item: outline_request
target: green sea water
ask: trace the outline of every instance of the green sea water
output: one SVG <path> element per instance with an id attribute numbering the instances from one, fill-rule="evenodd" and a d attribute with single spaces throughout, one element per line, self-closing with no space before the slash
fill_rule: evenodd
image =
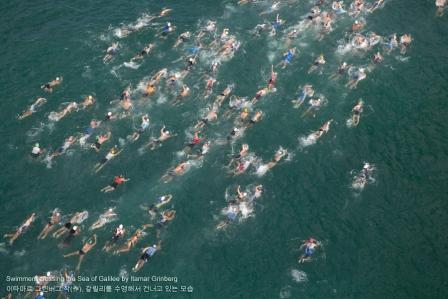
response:
<path id="1" fill-rule="evenodd" d="M 291 153 L 288 161 L 283 161 L 261 177 L 252 172 L 236 177 L 229 175 L 226 168 L 233 146 L 213 142 L 210 152 L 199 166 L 165 184 L 160 179 L 164 172 L 182 160 L 178 154 L 188 139 L 184 132 L 199 119 L 199 111 L 229 84 L 235 84 L 234 95 L 252 97 L 268 80 L 271 63 L 277 64 L 286 48 L 283 42 L 284 32 L 271 37 L 266 31 L 259 38 L 249 32 L 256 24 L 274 21 L 275 13 L 261 15 L 273 2 L 237 5 L 236 1 L 41 1 L 20 0 L 0 2 L 0 95 L 1 135 L 0 214 L 2 234 L 13 231 L 33 211 L 39 216 L 32 227 L 10 247 L 6 241 L 0 245 L 0 295 L 9 294 L 7 276 L 39 276 L 48 271 L 75 270 L 77 257 L 63 258 L 63 254 L 76 250 L 89 235 L 88 228 L 106 208 L 116 206 L 120 219 L 96 231 L 99 245 L 87 254 L 80 273 L 82 277 L 131 275 L 140 249 L 157 241 L 153 229 L 129 253 L 118 256 L 100 251 L 113 228 L 122 222 L 130 233 L 150 219 L 140 205 L 150 205 L 159 195 L 172 193 L 176 218 L 161 232 L 162 248 L 137 275 L 178 277 L 178 284 L 163 283 L 159 285 L 192 286 L 193 292 L 73 293 L 69 298 L 354 298 L 448 298 L 447 182 L 448 158 L 447 110 L 448 84 L 448 16 L 436 17 L 433 0 L 389 0 L 384 7 L 364 16 L 367 22 L 365 32 L 373 31 L 381 35 L 410 33 L 414 40 L 406 54 L 384 53 L 385 62 L 370 69 L 366 79 L 353 91 L 345 87 L 346 78 L 336 81 L 328 79 L 342 60 L 358 65 L 368 65 L 373 51 L 363 55 L 350 52 L 342 55 L 335 51 L 354 20 L 345 15 L 334 23 L 334 30 L 319 40 L 314 31 L 305 28 L 294 44 L 300 53 L 287 68 L 278 70 L 277 91 L 262 99 L 256 106 L 264 112 L 264 119 L 249 130 L 233 145 L 236 151 L 242 143 L 248 143 L 252 152 L 267 162 L 281 145 Z M 29 156 L 33 143 L 38 142 L 48 150 L 58 148 L 68 136 L 84 131 L 92 118 L 101 119 L 129 83 L 135 88 L 142 79 L 163 68 L 174 70 L 184 67 L 185 48 L 171 49 L 177 35 L 185 31 L 196 32 L 208 20 L 216 20 L 219 32 L 227 26 L 242 44 L 230 61 L 221 62 L 213 95 L 207 100 L 203 100 L 204 74 L 212 58 L 200 56 L 198 64 L 185 80 L 192 92 L 183 105 L 174 107 L 167 92 L 158 93 L 153 99 L 138 105 L 131 117 L 107 124 L 113 136 L 99 154 L 76 145 L 66 154 L 55 158 L 51 168 Z M 214 229 L 222 217 L 226 191 L 233 192 L 237 185 L 247 186 L 262 183 L 266 191 L 256 204 L 253 216 L 222 231 Z M 56 239 L 35 240 L 56 206 L 65 214 L 88 209 L 90 216 L 83 225 L 83 233 L 67 248 L 60 249 Z M 299 86 L 309 83 L 329 101 L 314 117 L 300 118 L 302 111 L 293 109 L 291 103 Z M 115 37 L 114 30 L 125 24 L 132 24 L 144 13 L 157 14 L 163 6 L 174 9 L 169 15 L 124 38 Z M 48 119 L 49 112 L 58 110 L 63 102 L 78 101 L 92 93 L 97 100 L 93 108 L 72 113 L 60 121 L 52 123 Z M 299 23 L 312 6 L 311 1 L 284 1 L 278 11 L 286 23 L 283 28 Z M 361 170 L 364 160 L 376 165 L 375 182 L 356 193 L 351 187 L 351 170 Z M 297 263 L 300 241 L 312 235 L 324 244 L 310 263 Z M 157 135 L 162 123 L 178 135 L 155 151 L 140 151 L 149 135 Z M 328 119 L 334 119 L 331 130 L 313 145 L 301 149 L 298 139 L 317 129 Z M 125 142 L 122 153 L 97 174 L 91 170 L 112 144 L 119 144 Z M 203 132 L 212 141 L 224 139 L 232 127 L 232 121 L 223 119 Z M 156 46 L 137 70 L 122 65 L 150 41 Z M 152 128 L 133 144 L 125 139 L 139 126 L 141 113 L 149 113 Z M 357 128 L 346 128 L 345 121 L 359 98 L 367 103 Z M 20 122 L 15 117 L 41 95 L 49 101 L 39 112 Z M 109 195 L 98 191 L 120 173 L 132 179 Z M 314 58 L 321 53 L 325 54 L 327 61 L 322 73 L 306 73 Z M 109 63 L 103 64 L 104 51 L 114 41 L 120 42 L 120 53 Z M 65 81 L 50 94 L 45 93 L 38 87 L 57 76 L 63 76 Z M 167 20 L 178 28 L 166 40 L 155 36 Z M 77 283 L 73 285 L 120 285 L 116 283 Z M 13 293 L 13 298 L 22 298 L 26 292 Z M 44 298 L 57 298 L 56 293 L 48 293 Z"/>

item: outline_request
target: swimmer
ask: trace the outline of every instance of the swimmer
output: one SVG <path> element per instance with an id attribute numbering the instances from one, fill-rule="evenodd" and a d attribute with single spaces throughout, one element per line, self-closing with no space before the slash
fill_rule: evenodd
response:
<path id="1" fill-rule="evenodd" d="M 287 152 L 287 150 L 286 150 L 281 147 L 276 151 L 276 152 L 272 161 L 268 162 L 266 166 L 268 170 L 272 168 L 285 156 L 286 156 Z"/>
<path id="2" fill-rule="evenodd" d="M 247 192 L 243 192 L 241 191 L 241 187 L 239 184 L 237 187 L 237 198 L 238 202 L 242 202 L 246 200 L 248 195 L 248 193 Z"/>
<path id="3" fill-rule="evenodd" d="M 359 31 L 363 29 L 366 23 L 362 20 L 355 20 L 354 24 L 353 22 L 351 29 L 353 33 L 354 32 Z"/>
<path id="4" fill-rule="evenodd" d="M 173 105 L 177 105 L 179 103 L 183 100 L 183 98 L 187 97 L 190 93 L 190 89 L 185 83 L 182 87 L 180 92 L 176 98 L 173 102 Z"/>
<path id="5" fill-rule="evenodd" d="M 127 240 L 123 246 L 114 251 L 114 254 L 117 254 L 130 251 L 131 248 L 135 246 L 135 245 L 143 235 L 143 232 L 145 228 L 150 227 L 153 225 L 146 224 L 142 226 L 142 228 L 137 229 L 133 236 L 132 236 Z"/>
<path id="6" fill-rule="evenodd" d="M 385 47 L 388 52 L 390 52 L 396 48 L 397 48 L 399 43 L 398 44 L 397 35 L 395 33 L 391 35 L 388 40 L 385 44 Z"/>
<path id="7" fill-rule="evenodd" d="M 241 136 L 242 133 L 240 128 L 236 127 L 234 127 L 227 137 L 227 141 L 230 142 L 236 138 L 237 137 Z"/>
<path id="8" fill-rule="evenodd" d="M 332 9 L 338 14 L 342 14 L 346 12 L 343 7 L 343 1 L 333 1 L 332 5 Z"/>
<path id="9" fill-rule="evenodd" d="M 219 65 L 220 67 L 220 62 L 216 60 L 215 60 L 211 63 L 209 71 L 211 74 L 212 75 L 216 75 Z"/>
<path id="10" fill-rule="evenodd" d="M 104 251 L 109 252 L 115 245 L 118 240 L 123 237 L 125 233 L 125 230 L 122 223 L 119 226 L 114 229 L 111 241 L 107 241 L 104 246 L 103 249 Z"/>
<path id="11" fill-rule="evenodd" d="M 308 71 L 309 74 L 313 72 L 324 65 L 326 62 L 325 58 L 323 54 L 320 54 L 315 60 L 313 64 Z"/>
<path id="12" fill-rule="evenodd" d="M 191 38 L 191 33 L 188 31 L 181 33 L 177 39 L 173 46 L 173 48 L 177 48 L 180 44 L 185 42 L 186 41 Z"/>
<path id="13" fill-rule="evenodd" d="M 167 8 L 163 8 L 159 14 L 159 17 L 162 17 L 168 15 L 172 10 L 173 9 Z"/>
<path id="14" fill-rule="evenodd" d="M 39 143 L 35 143 L 35 144 L 32 149 L 31 154 L 31 155 L 33 158 L 37 158 L 42 154 L 45 152 L 42 148 L 41 150 Z"/>
<path id="15" fill-rule="evenodd" d="M 320 245 L 314 238 L 309 238 L 308 240 L 304 241 L 304 243 L 300 246 L 299 250 L 304 250 L 304 254 L 300 256 L 299 261 L 299 263 L 310 261 L 312 256 L 316 250 Z"/>
<path id="16" fill-rule="evenodd" d="M 412 41 L 412 36 L 409 34 L 405 34 L 400 37 L 400 42 L 401 48 L 400 52 L 401 54 L 405 54 L 407 50 Z"/>
<path id="17" fill-rule="evenodd" d="M 41 90 L 42 89 L 47 92 L 52 92 L 54 87 L 58 86 L 63 81 L 63 77 L 56 77 L 56 79 L 49 82 L 41 86 Z"/>
<path id="18" fill-rule="evenodd" d="M 227 208 L 225 212 L 226 216 L 226 219 L 219 223 L 216 227 L 217 230 L 219 230 L 223 229 L 229 225 L 230 223 L 235 221 L 241 213 L 240 209 L 238 204 L 230 204 Z"/>
<path id="19" fill-rule="evenodd" d="M 37 239 L 45 239 L 48 234 L 54 227 L 54 225 L 59 223 L 61 219 L 61 215 L 58 209 L 53 210 L 53 211 L 49 221 L 48 222 L 38 236 Z"/>
<path id="20" fill-rule="evenodd" d="M 125 182 L 129 181 L 131 179 L 127 179 L 122 175 L 118 176 L 115 176 L 113 182 L 109 185 L 105 187 L 100 190 L 101 192 L 108 193 L 114 191 L 117 187 Z"/>
<path id="21" fill-rule="evenodd" d="M 113 221 L 116 220 L 117 216 L 117 215 L 115 212 L 115 208 L 110 208 L 100 215 L 97 221 L 90 226 L 89 230 L 94 230 L 103 227 L 105 224 Z"/>
<path id="22" fill-rule="evenodd" d="M 105 116 L 104 120 L 107 121 L 113 120 L 114 119 L 118 117 L 114 115 L 113 114 L 113 113 L 109 111 Z"/>
<path id="23" fill-rule="evenodd" d="M 151 150 L 153 150 L 157 147 L 155 146 L 161 146 L 163 142 L 170 138 L 174 136 L 169 132 L 171 131 L 165 130 L 166 128 L 167 127 L 163 126 L 160 131 L 160 136 L 156 139 L 151 140 L 147 145 Z"/>
<path id="24" fill-rule="evenodd" d="M 241 112 L 239 116 L 239 121 L 242 122 L 246 120 L 246 119 L 249 115 L 249 109 L 246 107 L 244 107 Z"/>
<path id="25" fill-rule="evenodd" d="M 376 0 L 372 5 L 370 9 L 370 12 L 372 12 L 379 8 L 383 4 L 385 0 Z M 444 1 L 446 0 L 442 0 Z"/>
<path id="26" fill-rule="evenodd" d="M 88 138 L 93 134 L 95 130 L 101 123 L 102 122 L 94 119 L 90 121 L 89 127 L 87 127 L 85 131 L 83 136 L 79 138 L 79 142 L 82 148 L 83 147 L 84 147 Z"/>
<path id="27" fill-rule="evenodd" d="M 380 63 L 384 61 L 384 59 L 380 52 L 378 52 L 374 54 L 372 58 L 372 61 L 375 63 Z"/>
<path id="28" fill-rule="evenodd" d="M 68 136 L 70 137 L 66 138 L 64 144 L 59 148 L 55 151 L 50 154 L 48 158 L 52 158 L 63 154 L 68 150 L 68 148 L 76 142 L 77 138 L 73 136 Z"/>
<path id="29" fill-rule="evenodd" d="M 97 238 L 96 234 L 93 234 L 93 238 L 88 240 L 82 247 L 80 250 L 67 254 L 64 255 L 64 258 L 70 257 L 71 256 L 78 255 L 79 257 L 78 263 L 76 269 L 76 271 L 79 271 L 80 269 L 81 264 L 84 259 L 86 254 L 95 246 L 97 242 Z"/>
<path id="30" fill-rule="evenodd" d="M 271 65 L 271 74 L 270 78 L 268 82 L 268 88 L 269 90 L 273 90 L 275 87 L 275 85 L 277 77 L 277 73 L 275 72 L 274 71 L 274 67 L 275 66 Z"/>
<path id="31" fill-rule="evenodd" d="M 331 119 L 325 123 L 319 130 L 314 133 L 313 134 L 315 139 L 319 139 L 322 135 L 328 132 L 330 128 L 330 126 L 333 120 Z"/>
<path id="32" fill-rule="evenodd" d="M 361 112 L 362 114 L 363 110 L 364 103 L 362 99 L 360 99 L 356 105 L 352 108 L 352 116 L 347 121 L 347 126 L 350 127 L 354 127 L 358 125 L 360 120 Z"/>
<path id="33" fill-rule="evenodd" d="M 257 185 L 255 188 L 254 195 L 254 199 L 260 198 L 262 195 L 264 191 L 263 185 Z"/>
<path id="34" fill-rule="evenodd" d="M 103 62 L 105 63 L 112 59 L 113 57 L 113 56 L 117 54 L 119 50 L 119 43 L 113 43 L 112 45 L 108 47 L 106 51 L 106 55 L 103 58 Z"/>
<path id="35" fill-rule="evenodd" d="M 250 128 L 251 127 L 255 124 L 259 122 L 262 118 L 263 117 L 263 113 L 260 109 L 258 112 L 257 110 L 249 121 L 246 126 L 246 128 Z"/>
<path id="36" fill-rule="evenodd" d="M 147 55 L 151 52 L 154 47 L 154 44 L 150 43 L 146 46 L 145 46 L 143 50 L 139 53 L 134 56 L 131 60 L 141 60 Z"/>
<path id="37" fill-rule="evenodd" d="M 309 102 L 310 106 L 301 116 L 302 118 L 307 116 L 310 115 L 313 117 L 315 117 L 316 112 L 319 110 L 324 103 L 324 102 L 325 101 L 320 98 L 314 98 L 316 99 L 311 99 Z"/>
<path id="38" fill-rule="evenodd" d="M 206 83 L 204 93 L 204 99 L 207 99 L 210 94 L 212 93 L 214 84 L 216 83 L 216 79 L 212 77 L 209 77 L 206 81 Z"/>
<path id="39" fill-rule="evenodd" d="M 196 131 L 193 136 L 192 141 L 186 146 L 190 148 L 190 149 L 195 146 L 199 144 L 206 139 L 200 136 L 201 132 L 202 131 Z"/>
<path id="40" fill-rule="evenodd" d="M 71 221 L 66 222 L 63 227 L 62 227 L 55 232 L 51 235 L 55 238 L 58 238 L 67 233 L 73 228 L 75 227 L 74 224 L 81 224 L 84 220 L 88 218 L 88 214 L 87 210 L 82 212 L 78 212 L 69 220 Z"/>
<path id="41" fill-rule="evenodd" d="M 219 107 L 221 106 L 223 102 L 229 95 L 233 90 L 234 86 L 235 85 L 231 84 L 227 86 L 220 95 L 217 96 L 215 101 L 214 104 L 215 105 Z"/>
<path id="42" fill-rule="evenodd" d="M 157 251 L 161 250 L 161 241 L 158 242 L 158 243 L 148 247 L 144 248 L 141 253 L 143 254 L 141 256 L 133 268 L 133 272 L 138 272 L 150 258 L 152 258 Z"/>
<path id="43" fill-rule="evenodd" d="M 162 27 L 161 33 L 158 34 L 158 36 L 160 36 L 164 38 L 166 38 L 167 35 L 175 30 L 175 26 L 172 25 L 171 22 L 167 22 L 163 28 Z"/>
<path id="44" fill-rule="evenodd" d="M 70 275 L 67 271 L 67 269 L 64 269 L 64 273 L 63 278 L 60 285 L 60 291 L 61 291 L 56 299 L 59 299 L 63 297 L 66 299 L 69 299 L 68 293 L 69 294 L 71 290 L 71 287 L 70 287 L 75 280 L 74 273 L 70 273 Z"/>
<path id="45" fill-rule="evenodd" d="M 251 100 L 252 104 L 256 104 L 260 98 L 261 99 L 264 96 L 269 93 L 269 89 L 267 87 L 263 87 L 265 88 L 260 89 L 256 94 L 254 98 Z"/>
<path id="46" fill-rule="evenodd" d="M 150 81 L 147 85 L 145 89 L 144 96 L 149 96 L 156 92 L 156 87 L 153 81 Z"/>
<path id="47" fill-rule="evenodd" d="M 91 148 L 95 150 L 97 152 L 99 152 L 101 148 L 102 144 L 109 140 L 111 136 L 111 132 L 110 131 L 105 134 L 101 135 L 98 135 L 96 138 L 96 142 L 92 144 L 91 143 Z"/>
<path id="48" fill-rule="evenodd" d="M 164 195 L 160 197 L 157 198 L 156 203 L 151 205 L 149 208 L 148 213 L 152 216 L 150 217 L 155 217 L 156 214 L 160 208 L 167 204 L 172 200 L 173 196 L 170 194 L 166 195 Z"/>
<path id="49" fill-rule="evenodd" d="M 205 125 L 209 123 L 217 120 L 218 116 L 216 111 L 219 109 L 215 106 L 213 108 L 209 110 L 205 117 L 198 121 L 196 125 L 193 127 L 196 129 L 200 129 L 204 127 Z"/>
<path id="50" fill-rule="evenodd" d="M 346 62 L 342 62 L 338 67 L 338 69 L 336 73 L 331 75 L 330 78 L 331 80 L 335 80 L 340 78 L 351 66 Z"/>
<path id="51" fill-rule="evenodd" d="M 31 225 L 34 221 L 36 217 L 36 213 L 32 213 L 19 227 L 16 231 L 15 233 L 6 234 L 5 233 L 4 238 L 9 238 L 9 244 L 12 245 L 15 240 L 21 235 L 28 230 Z"/>
<path id="52" fill-rule="evenodd" d="M 111 148 L 105 157 L 98 163 L 94 166 L 94 168 L 95 172 L 99 172 L 106 164 L 108 162 L 114 158 L 122 152 L 122 149 L 120 149 L 120 151 L 116 145 L 115 146 Z"/>
<path id="53" fill-rule="evenodd" d="M 234 159 L 238 160 L 246 156 L 249 152 L 249 145 L 247 144 L 242 144 L 241 148 L 238 154 L 234 156 Z"/>
<path id="54" fill-rule="evenodd" d="M 278 65 L 278 66 L 281 65 L 283 70 L 287 65 L 290 64 L 296 53 L 296 48 L 292 48 L 283 54 L 283 59 Z"/>
<path id="55" fill-rule="evenodd" d="M 50 112 L 49 116 L 47 117 L 52 121 L 58 121 L 65 117 L 65 116 L 73 111 L 78 109 L 78 104 L 75 102 L 70 102 L 65 108 L 59 111 L 55 112 L 54 111 Z"/>
<path id="56" fill-rule="evenodd" d="M 171 221 L 175 218 L 176 212 L 175 210 L 167 210 L 162 213 L 162 219 L 154 225 L 155 229 L 156 227 L 157 233 L 157 238 L 161 237 L 160 236 L 161 229 L 163 228 Z M 149 224 L 148 223 L 148 227 L 152 227 L 153 225 Z"/>
<path id="57" fill-rule="evenodd" d="M 279 14 L 276 15 L 276 20 L 273 22 L 272 23 L 271 35 L 275 35 L 278 29 L 280 29 L 281 25 L 285 22 L 279 17 Z"/>
<path id="58" fill-rule="evenodd" d="M 136 131 L 138 132 L 134 132 L 133 135 L 127 137 L 133 142 L 139 139 L 140 135 L 141 134 L 148 128 L 150 124 L 149 118 L 150 117 L 146 114 L 141 117 L 141 123 L 140 128 Z"/>
<path id="59" fill-rule="evenodd" d="M 94 100 L 93 96 L 89 95 L 90 96 L 86 96 L 81 104 L 81 105 L 84 109 L 88 107 L 89 106 L 93 105 L 95 102 L 95 98 Z"/>
<path id="60" fill-rule="evenodd" d="M 443 16 L 443 14 L 448 2 L 447 0 L 436 0 L 435 2 L 436 8 L 437 6 L 437 11 L 436 16 Z"/>
<path id="61" fill-rule="evenodd" d="M 239 160 L 236 161 L 235 170 L 234 168 L 233 175 L 236 176 L 242 174 L 249 168 L 252 163 L 254 159 L 253 157 L 249 156 L 243 159 Z"/>
<path id="62" fill-rule="evenodd" d="M 168 171 L 167 173 L 162 176 L 162 178 L 161 178 L 164 183 L 167 183 L 172 180 L 175 176 L 179 176 L 182 175 L 189 169 L 190 163 L 189 161 L 185 162 L 182 162 L 174 168 L 169 170 Z"/>
<path id="63" fill-rule="evenodd" d="M 296 109 L 300 108 L 300 107 L 306 99 L 308 97 L 312 97 L 314 94 L 314 90 L 311 84 L 305 84 L 298 95 L 296 100 L 294 100 L 290 101 L 294 104 L 294 108 Z"/>
<path id="64" fill-rule="evenodd" d="M 34 113 L 37 112 L 37 109 L 44 105 L 47 101 L 45 98 L 38 98 L 29 108 L 17 117 L 19 121 L 20 120 L 21 120 L 27 117 L 28 117 Z"/>
<path id="65" fill-rule="evenodd" d="M 365 79 L 367 75 L 365 71 L 365 68 L 360 68 L 356 71 L 353 71 L 352 67 L 350 70 L 349 68 L 349 74 L 351 78 L 346 85 L 346 87 L 348 87 L 351 89 L 356 88 L 359 82 Z"/>

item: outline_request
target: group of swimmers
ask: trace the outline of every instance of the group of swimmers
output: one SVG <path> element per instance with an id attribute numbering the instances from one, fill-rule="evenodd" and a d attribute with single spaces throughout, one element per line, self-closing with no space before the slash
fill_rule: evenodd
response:
<path id="1" fill-rule="evenodd" d="M 252 98 L 231 95 L 235 86 L 230 84 L 200 111 L 197 122 L 191 125 L 189 131 L 191 135 L 182 152 L 182 160 L 162 176 L 162 181 L 168 184 L 173 178 L 183 175 L 192 167 L 202 161 L 212 146 L 224 143 L 233 145 L 249 129 L 263 118 L 264 112 L 256 108 L 258 103 L 265 97 L 276 92 L 277 68 L 283 69 L 290 65 L 299 52 L 297 47 L 291 46 L 284 52 L 281 61 L 275 66 L 271 64 L 269 80 L 266 85 L 259 89 Z M 161 69 L 144 82 L 143 98 L 150 98 L 159 91 L 165 88 L 171 92 L 174 98 L 172 104 L 177 105 L 183 103 L 191 94 L 190 87 L 185 83 L 187 75 L 194 70 L 203 52 L 214 57 L 205 77 L 205 85 L 202 98 L 207 99 L 212 95 L 217 84 L 217 74 L 222 63 L 230 59 L 239 48 L 240 43 L 227 27 L 219 34 L 215 21 L 208 21 L 196 34 L 188 31 L 179 34 L 173 46 L 175 49 L 188 47 L 184 67 L 171 71 Z M 399 37 L 393 35 L 386 39 L 372 33 L 365 36 L 360 33 L 367 22 L 358 16 L 364 11 L 373 11 L 385 2 L 380 0 L 366 7 L 363 0 L 354 0 L 347 11 L 342 1 L 334 1 L 331 6 L 334 14 L 323 10 L 324 1 L 318 1 L 306 17 L 306 21 L 321 28 L 323 33 L 330 31 L 336 15 L 342 15 L 347 12 L 356 19 L 351 28 L 353 33 L 352 44 L 357 48 L 369 49 L 378 43 L 379 39 L 383 40 L 387 52 L 399 47 L 401 53 L 405 53 L 413 38 L 408 33 Z M 161 248 L 160 231 L 168 223 L 174 219 L 176 212 L 172 209 L 159 211 L 164 205 L 171 201 L 172 195 L 162 197 L 148 209 L 152 218 L 160 215 L 160 220 L 154 224 L 144 224 L 120 247 L 116 243 L 126 233 L 123 225 L 116 226 L 112 238 L 102 247 L 106 252 L 121 253 L 131 250 L 144 234 L 145 229 L 152 227 L 157 229 L 157 242 L 143 249 L 141 256 L 133 269 L 137 271 Z M 123 91 L 118 105 L 124 112 L 107 111 L 103 120 L 92 120 L 85 132 L 68 136 L 61 147 L 47 154 L 49 159 L 66 153 L 69 148 L 78 141 L 83 146 L 92 135 L 101 128 L 105 129 L 90 146 L 95 152 L 99 152 L 103 144 L 111 139 L 111 131 L 108 122 L 128 116 L 134 107 L 133 97 L 141 91 L 130 86 Z M 221 230 L 234 221 L 252 214 L 256 201 L 263 193 L 263 185 L 258 185 L 243 192 L 239 185 L 234 196 L 228 202 L 223 212 L 226 218 L 215 227 Z M 301 116 L 315 116 L 318 109 L 327 102 L 323 96 L 313 97 L 315 93 L 312 84 L 305 84 L 299 90 L 297 98 L 292 101 L 295 108 L 299 108 L 308 99 L 309 107 Z M 52 235 L 56 238 L 65 236 L 65 240 L 61 243 L 64 248 L 70 244 L 72 238 L 82 233 L 80 226 L 86 217 L 84 211 L 76 214 Z M 257 159 L 249 150 L 249 144 L 243 144 L 240 151 L 232 157 L 229 167 L 233 175 L 242 175 Z M 366 68 L 353 66 L 343 61 L 337 71 L 331 78 L 336 79 L 348 72 L 350 79 L 346 86 L 353 88 L 366 77 Z M 71 102 L 58 111 L 50 113 L 50 117 L 53 121 L 61 119 L 73 111 L 89 107 L 95 103 L 95 98 L 90 94 L 79 103 Z M 207 138 L 207 129 L 219 122 L 233 117 L 233 127 L 224 140 Z M 261 174 L 276 166 L 287 155 L 288 151 L 280 147 L 268 163 L 259 163 L 255 172 Z M 163 125 L 160 130 L 160 137 L 151 137 L 144 147 L 154 150 L 175 135 Z M 79 251 L 66 254 L 65 257 L 79 255 L 79 260 L 76 269 L 79 270 L 86 253 L 93 249 L 97 243 L 97 238 L 94 233 L 83 245 Z M 142 124 L 127 139 L 135 143 L 148 129 L 152 124 L 148 114 L 139 115 Z M 114 145 L 107 152 L 104 158 L 92 168 L 96 172 L 101 171 L 105 165 L 123 151 L 123 147 Z M 50 220 L 39 235 L 37 239 L 44 239 L 62 219 L 60 212 L 56 209 L 52 214 Z M 320 246 L 318 241 L 311 238 L 303 243 L 304 254 L 299 258 L 300 262 L 309 261 L 316 248 Z M 37 216 L 33 213 L 20 226 L 15 232 L 4 236 L 10 239 L 11 244 L 31 226 Z M 352 114 L 347 121 L 347 127 L 358 126 L 364 103 L 361 98 L 352 109 Z M 305 137 L 303 141 L 316 140 L 329 131 L 333 119 L 329 119 L 317 130 Z M 324 55 L 320 53 L 309 66 L 308 73 L 321 72 L 327 62 Z M 356 179 L 356 184 L 365 185 L 372 178 L 371 174 L 374 168 L 368 163 Z M 48 101 L 44 98 L 40 97 L 17 118 L 23 119 L 31 115 Z M 97 229 L 118 216 L 110 209 L 101 215 L 99 220 L 91 226 L 91 230 Z M 112 183 L 100 190 L 108 194 L 130 179 L 120 175 L 114 177 Z M 167 22 L 160 30 L 158 37 L 165 38 L 177 29 L 171 22 Z M 271 36 L 276 35 L 285 24 L 278 13 L 271 27 Z M 148 43 L 143 50 L 134 56 L 131 61 L 141 60 L 154 49 L 155 43 Z M 120 46 L 116 41 L 106 51 L 104 62 L 109 61 L 118 53 Z M 41 86 L 44 91 L 50 93 L 63 81 L 62 76 Z M 41 156 L 47 151 L 35 143 L 30 153 L 35 159 Z M 293 27 L 286 35 L 289 43 L 301 33 Z M 373 63 L 381 63 L 383 59 L 381 52 L 373 54 Z M 278 10 L 278 2 L 264 15 Z M 159 17 L 167 15 L 169 8 L 160 12 Z M 270 26 L 258 26 L 257 33 Z M 227 109 L 222 111 L 224 101 L 228 101 Z M 437 1 L 439 7 L 444 6 L 446 1 Z M 243 4 L 251 1 L 239 1 Z"/>

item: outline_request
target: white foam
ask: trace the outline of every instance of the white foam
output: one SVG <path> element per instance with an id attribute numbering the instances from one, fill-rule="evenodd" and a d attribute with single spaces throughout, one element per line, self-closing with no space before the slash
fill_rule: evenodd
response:
<path id="1" fill-rule="evenodd" d="M 299 283 L 303 283 L 308 281 L 308 279 L 307 274 L 303 271 L 295 269 L 292 269 L 290 274 L 295 282 Z"/>

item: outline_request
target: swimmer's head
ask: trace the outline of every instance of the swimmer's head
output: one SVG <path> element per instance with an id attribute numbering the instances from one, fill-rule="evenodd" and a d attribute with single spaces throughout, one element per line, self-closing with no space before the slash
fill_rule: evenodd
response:
<path id="1" fill-rule="evenodd" d="M 155 244 L 153 244 L 152 247 L 155 248 L 158 246 Z"/>
<path id="2" fill-rule="evenodd" d="M 170 131 L 167 131 L 164 133 L 169 134 L 170 134 Z"/>
<path id="3" fill-rule="evenodd" d="M 92 100 L 93 98 L 90 94 L 88 97 L 89 100 Z"/>
<path id="4" fill-rule="evenodd" d="M 113 208 L 109 208 L 108 211 L 111 212 L 113 211 Z M 122 175 L 119 176 L 122 177 Z"/>
<path id="5" fill-rule="evenodd" d="M 119 229 L 123 229 L 123 225 L 121 223 L 119 226 Z"/>
<path id="6" fill-rule="evenodd" d="M 39 147 L 39 143 L 37 143 L 36 142 L 35 147 Z"/>
<path id="7" fill-rule="evenodd" d="M 73 231 L 76 231 L 78 228 L 79 227 L 75 225 L 74 227 L 73 225 Z"/>
<path id="8" fill-rule="evenodd" d="M 167 22 L 167 26 L 169 26 L 170 28 L 171 24 L 170 22 L 169 22 Z"/>
<path id="9" fill-rule="evenodd" d="M 108 112 L 107 115 L 108 116 L 112 116 L 112 112 Z"/>
<path id="10" fill-rule="evenodd" d="M 60 213 L 58 212 L 57 211 L 56 216 L 60 216 Z"/>
<path id="11" fill-rule="evenodd" d="M 41 296 L 45 295 L 43 294 L 45 293 L 41 291 L 39 294 Z"/>
<path id="12" fill-rule="evenodd" d="M 56 77 L 56 81 L 59 81 L 61 79 L 58 77 Z"/>
<path id="13" fill-rule="evenodd" d="M 51 272 L 49 270 L 46 274 L 47 277 L 51 276 Z"/>

